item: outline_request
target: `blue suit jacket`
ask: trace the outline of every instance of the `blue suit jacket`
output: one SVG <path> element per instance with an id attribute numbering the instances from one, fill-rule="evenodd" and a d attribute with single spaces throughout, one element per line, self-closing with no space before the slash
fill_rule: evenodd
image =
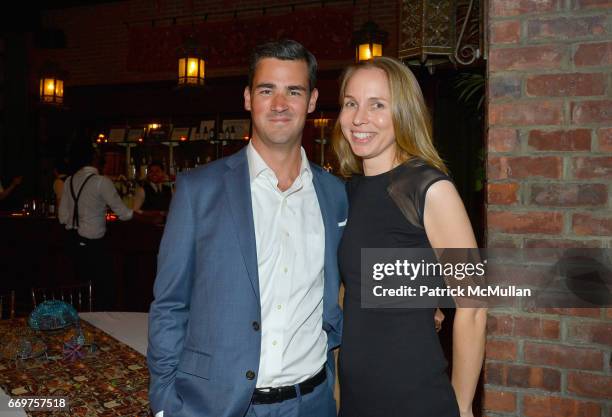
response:
<path id="1" fill-rule="evenodd" d="M 164 409 L 164 417 L 243 417 L 250 403 L 257 377 L 248 380 L 247 371 L 258 372 L 260 356 L 261 332 L 253 323 L 261 323 L 258 271 L 248 165 L 244 149 L 235 154 L 179 176 L 158 256 L 158 269 L 149 319 L 149 340 L 147 357 L 151 379 L 149 397 L 154 413 Z M 340 223 L 347 219 L 347 202 L 343 182 L 311 163 L 314 184 L 325 228 L 324 296 L 323 327 L 328 336 L 328 383 L 331 390 L 334 382 L 334 361 L 330 351 L 340 344 L 342 317 L 338 302 L 339 285 L 340 281 L 336 255 L 343 228 Z"/>

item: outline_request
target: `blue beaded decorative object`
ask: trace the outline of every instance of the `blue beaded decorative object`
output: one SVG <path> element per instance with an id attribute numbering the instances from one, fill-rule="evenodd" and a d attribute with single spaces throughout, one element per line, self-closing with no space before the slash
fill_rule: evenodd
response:
<path id="1" fill-rule="evenodd" d="M 49 300 L 41 303 L 33 310 L 28 319 L 28 323 L 31 328 L 35 330 L 58 330 L 73 325 L 78 322 L 79 318 L 77 312 L 72 305 L 60 300 Z"/>

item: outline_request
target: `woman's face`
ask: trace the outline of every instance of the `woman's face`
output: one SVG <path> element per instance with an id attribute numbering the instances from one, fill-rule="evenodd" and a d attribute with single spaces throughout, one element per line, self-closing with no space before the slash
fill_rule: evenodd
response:
<path id="1" fill-rule="evenodd" d="M 349 143 L 354 154 L 363 159 L 365 175 L 373 175 L 391 170 L 395 159 L 395 137 L 392 119 L 390 90 L 387 76 L 383 70 L 376 68 L 366 68 L 355 71 L 346 84 L 342 108 L 339 118 L 342 132 L 344 137 Z"/>

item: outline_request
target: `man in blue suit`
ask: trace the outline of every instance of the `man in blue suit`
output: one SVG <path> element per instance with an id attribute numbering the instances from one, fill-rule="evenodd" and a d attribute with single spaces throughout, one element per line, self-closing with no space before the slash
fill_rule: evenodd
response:
<path id="1" fill-rule="evenodd" d="M 254 49 L 249 70 L 249 85 L 244 92 L 245 109 L 251 112 L 253 131 L 252 141 L 240 152 L 179 176 L 158 257 L 158 271 L 150 313 L 148 359 L 151 381 L 149 396 L 154 413 L 168 417 L 331 417 L 336 415 L 333 397 L 334 365 L 332 350 L 340 344 L 342 320 L 338 297 L 340 279 L 336 259 L 336 251 L 347 215 L 347 204 L 343 183 L 317 166 L 309 163 L 301 144 L 306 115 L 314 111 L 318 94 L 316 87 L 316 59 L 296 41 L 285 40 L 262 45 Z"/>

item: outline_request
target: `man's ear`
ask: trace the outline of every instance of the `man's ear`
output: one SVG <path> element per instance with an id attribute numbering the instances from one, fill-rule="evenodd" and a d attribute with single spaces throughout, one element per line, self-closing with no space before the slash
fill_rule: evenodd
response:
<path id="1" fill-rule="evenodd" d="M 251 111 L 251 96 L 250 87 L 248 86 L 246 86 L 244 92 L 244 106 L 245 110 L 250 111 Z"/>
<path id="2" fill-rule="evenodd" d="M 316 88 L 311 91 L 311 92 L 308 105 L 308 113 L 312 113 L 315 109 L 316 108 L 316 104 L 318 97 L 318 91 Z"/>

